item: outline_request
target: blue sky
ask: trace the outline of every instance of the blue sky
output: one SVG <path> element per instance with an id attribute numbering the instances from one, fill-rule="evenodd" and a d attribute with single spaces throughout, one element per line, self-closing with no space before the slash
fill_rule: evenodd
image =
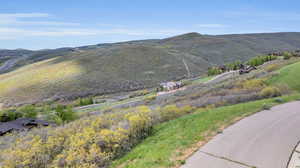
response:
<path id="1" fill-rule="evenodd" d="M 300 12 L 299 8 L 300 4 L 300 0 L 207 0 L 109 0 L 11 0 L 2 0 L 0 7 L 0 48 L 12 49 L 17 48 L 38 49 L 77 46 L 100 43 L 155 38 L 163 38 L 185 33 L 190 32 L 198 32 L 202 34 L 210 34 L 214 35 L 221 34 L 251 33 L 268 32 L 300 32 Z"/>

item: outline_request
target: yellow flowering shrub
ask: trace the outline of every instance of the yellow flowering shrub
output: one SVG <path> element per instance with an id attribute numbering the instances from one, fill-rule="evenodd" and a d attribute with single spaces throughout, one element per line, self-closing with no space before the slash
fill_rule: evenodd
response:
<path id="1" fill-rule="evenodd" d="M 260 79 L 253 79 L 249 80 L 243 81 L 237 84 L 243 89 L 254 90 L 256 90 L 262 88 L 266 85 L 264 80 Z"/>
<path id="2" fill-rule="evenodd" d="M 0 153 L 1 166 L 5 168 L 21 167 L 28 168 L 47 168 L 45 167 L 58 168 L 70 167 L 79 168 L 95 168 L 108 166 L 111 161 L 115 158 L 130 150 L 136 144 L 151 133 L 153 125 L 159 117 L 167 120 L 189 113 L 194 109 L 188 106 L 180 108 L 174 105 L 170 105 L 158 110 L 151 110 L 146 106 L 141 106 L 129 109 L 124 109 L 120 112 L 114 112 L 97 116 L 92 116 L 80 119 L 59 127 L 51 128 L 51 127 L 29 132 L 26 136 L 21 136 L 11 145 Z"/>

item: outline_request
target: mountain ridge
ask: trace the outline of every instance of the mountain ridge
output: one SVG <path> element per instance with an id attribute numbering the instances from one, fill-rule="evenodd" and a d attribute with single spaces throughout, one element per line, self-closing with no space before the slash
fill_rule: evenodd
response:
<path id="1" fill-rule="evenodd" d="M 276 51 L 295 50 L 300 48 L 300 33 L 270 33 L 248 34 L 222 35 L 204 35 L 197 33 L 188 33 L 181 35 L 164 39 L 137 40 L 125 42 L 113 43 L 107 43 L 85 46 L 33 51 L 29 50 L 0 50 L 0 84 L 0 102 L 7 104 L 39 102 L 46 100 L 73 99 L 77 97 L 133 90 L 157 86 L 161 82 L 185 78 L 188 76 L 185 64 L 189 67 L 191 77 L 205 74 L 209 66 L 220 65 L 237 60 L 244 61 L 258 55 Z M 10 61 L 9 67 L 6 63 Z M 3 69 L 4 64 L 7 68 Z"/>

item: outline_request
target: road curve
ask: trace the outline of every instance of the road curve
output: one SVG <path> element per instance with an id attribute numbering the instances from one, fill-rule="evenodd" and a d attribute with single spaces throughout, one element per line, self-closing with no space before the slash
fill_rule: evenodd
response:
<path id="1" fill-rule="evenodd" d="M 294 150 L 300 139 L 300 101 L 283 104 L 274 107 L 270 110 L 262 111 L 244 119 L 224 130 L 223 133 L 216 136 L 211 141 L 201 148 L 193 155 L 191 156 L 181 168 L 247 168 L 251 167 L 260 168 L 286 168 L 289 160 Z"/>

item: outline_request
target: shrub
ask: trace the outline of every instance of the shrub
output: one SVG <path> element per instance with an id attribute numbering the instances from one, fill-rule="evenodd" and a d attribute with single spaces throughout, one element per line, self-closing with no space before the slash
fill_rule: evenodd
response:
<path id="1" fill-rule="evenodd" d="M 60 125 L 64 123 L 64 122 L 59 116 L 54 113 L 50 113 L 46 115 L 46 119 L 47 121 L 51 121 L 57 124 L 58 125 Z"/>
<path id="2" fill-rule="evenodd" d="M 276 86 L 280 91 L 281 94 L 288 94 L 292 92 L 291 88 L 286 84 L 276 84 Z"/>
<path id="3" fill-rule="evenodd" d="M 180 115 L 184 115 L 190 113 L 194 111 L 194 108 L 189 105 L 187 105 L 180 108 Z"/>
<path id="4" fill-rule="evenodd" d="M 148 103 L 156 99 L 156 95 L 150 95 L 145 98 L 146 103 Z"/>
<path id="5" fill-rule="evenodd" d="M 265 110 L 270 110 L 272 107 L 272 105 L 270 104 L 263 104 L 262 109 Z"/>
<path id="6" fill-rule="evenodd" d="M 20 137 L 14 144 L 2 152 L 0 155 L 2 162 L 1 166 L 8 167 L 30 167 L 34 168 L 45 167 L 106 167 L 111 160 L 119 156 L 123 153 L 129 150 L 137 143 L 151 133 L 152 127 L 152 121 L 151 112 L 149 108 L 145 106 L 141 106 L 136 108 L 132 109 L 125 113 L 118 113 L 102 115 L 101 117 L 91 117 L 77 120 L 62 127 L 52 128 L 45 128 L 38 134 L 34 133 L 30 133 L 24 137 Z M 60 107 L 58 109 L 60 110 L 65 109 Z M 5 156 L 1 154 L 5 152 Z"/>
<path id="7" fill-rule="evenodd" d="M 251 89 L 255 90 L 261 88 L 265 86 L 265 84 L 264 80 L 260 79 L 252 79 L 250 80 L 242 81 L 241 84 L 243 89 L 246 89 L 253 90 Z"/>
<path id="8" fill-rule="evenodd" d="M 272 56 L 267 55 L 265 56 L 258 56 L 251 59 L 246 63 L 249 65 L 254 66 L 258 66 L 264 64 L 266 62 L 271 61 L 276 59 L 278 57 L 271 55 Z"/>
<path id="9" fill-rule="evenodd" d="M 282 98 L 278 97 L 279 98 L 275 98 L 274 101 L 276 103 L 283 103 L 284 101 Z"/>
<path id="10" fill-rule="evenodd" d="M 49 105 L 44 105 L 41 109 L 41 113 L 46 114 L 46 115 L 52 112 L 53 110 L 51 106 Z"/>
<path id="11" fill-rule="evenodd" d="M 208 69 L 208 76 L 212 76 L 217 75 L 222 73 L 222 70 L 217 67 L 212 67 Z"/>
<path id="12" fill-rule="evenodd" d="M 17 109 L 17 112 L 22 113 L 23 117 L 32 118 L 36 118 L 38 114 L 38 113 L 36 109 L 33 105 L 28 105 L 21 107 Z"/>
<path id="13" fill-rule="evenodd" d="M 140 141 L 152 133 L 154 123 L 156 119 L 155 115 L 167 114 L 165 119 L 183 115 L 192 111 L 192 107 L 186 106 L 180 108 L 174 105 L 170 105 L 153 113 L 148 106 L 141 106 L 134 108 L 123 110 L 122 112 L 105 114 L 100 116 L 86 117 L 56 128 L 44 128 L 40 130 L 29 132 L 25 136 L 21 136 L 0 152 L 1 167 L 29 167 L 33 168 L 48 167 L 55 167 L 59 168 L 68 167 L 86 167 L 90 168 L 103 167 L 107 167 L 111 161 L 130 149 Z M 60 105 L 55 108 L 59 113 L 63 113 L 67 108 L 64 106 Z"/>
<path id="14" fill-rule="evenodd" d="M 134 92 L 134 93 L 129 96 L 129 98 L 134 98 L 135 97 L 142 96 L 146 95 L 150 93 L 150 91 L 146 89 L 143 90 Z"/>
<path id="15" fill-rule="evenodd" d="M 268 65 L 266 68 L 267 73 L 268 72 L 271 72 L 276 70 L 280 68 L 281 67 L 277 64 L 271 64 L 273 65 Z"/>
<path id="16" fill-rule="evenodd" d="M 164 107 L 163 107 L 160 112 L 162 121 L 170 120 L 171 119 L 176 118 L 174 117 L 178 116 L 179 112 L 179 108 L 175 105 L 168 105 Z"/>
<path id="17" fill-rule="evenodd" d="M 243 63 L 240 61 L 234 61 L 236 62 L 226 64 L 227 71 L 228 70 L 237 70 L 241 67 L 239 66 Z"/>
<path id="18" fill-rule="evenodd" d="M 36 118 L 38 114 L 38 111 L 36 107 L 32 105 L 26 105 L 21 107 L 20 107 L 16 109 L 13 108 L 0 111 L 0 120 L 1 122 L 5 122 L 15 120 L 19 118 L 25 117 L 28 118 Z"/>
<path id="19" fill-rule="evenodd" d="M 168 105 L 166 106 L 161 109 L 160 110 L 161 120 L 164 121 L 170 120 L 184 115 L 189 113 L 193 111 L 193 108 L 190 106 L 184 106 L 180 108 L 175 105 Z"/>
<path id="20" fill-rule="evenodd" d="M 67 107 L 62 105 L 58 105 L 55 110 L 55 114 L 64 122 L 67 122 L 75 120 L 77 117 L 77 113 L 73 111 L 73 110 L 71 106 L 67 106 Z"/>
<path id="21" fill-rule="evenodd" d="M 93 98 L 91 97 L 87 97 L 89 98 L 79 98 L 77 101 L 79 102 L 75 104 L 78 104 L 79 106 L 83 106 L 93 104 Z"/>
<path id="22" fill-rule="evenodd" d="M 23 117 L 23 114 L 19 112 L 14 109 L 8 109 L 1 111 L 1 117 L 0 115 L 1 119 L 0 118 L 1 122 L 5 122 L 15 120 L 19 118 Z"/>
<path id="23" fill-rule="evenodd" d="M 291 58 L 292 57 L 292 53 L 288 52 L 284 52 L 283 55 L 284 59 L 287 60 Z"/>
<path id="24" fill-rule="evenodd" d="M 0 122 L 5 122 L 9 121 L 9 119 L 7 115 L 4 111 L 0 111 Z"/>
<path id="25" fill-rule="evenodd" d="M 260 96 L 264 98 L 276 97 L 281 95 L 280 89 L 279 89 L 276 87 L 268 86 L 270 87 L 267 87 L 262 90 L 261 89 Z"/>

